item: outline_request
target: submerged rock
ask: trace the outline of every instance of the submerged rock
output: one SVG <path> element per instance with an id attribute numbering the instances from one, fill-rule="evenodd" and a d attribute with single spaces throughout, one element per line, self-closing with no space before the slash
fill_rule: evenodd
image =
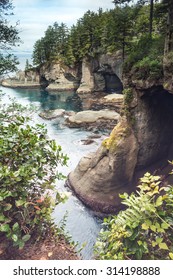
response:
<path id="1" fill-rule="evenodd" d="M 82 139 L 81 141 L 83 145 L 89 145 L 95 143 L 95 141 L 91 139 Z"/>
<path id="2" fill-rule="evenodd" d="M 64 115 L 65 111 L 64 109 L 58 109 L 54 110 L 45 110 L 39 113 L 39 116 L 44 119 L 50 120 L 60 117 Z"/>

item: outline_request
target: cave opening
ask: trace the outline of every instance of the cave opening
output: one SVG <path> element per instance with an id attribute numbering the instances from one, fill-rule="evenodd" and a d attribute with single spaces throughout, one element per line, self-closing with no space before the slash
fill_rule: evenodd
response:
<path id="1" fill-rule="evenodd" d="M 115 70 L 115 69 L 112 68 L 111 65 L 107 64 L 103 64 L 96 68 L 95 67 L 94 73 L 98 75 L 97 78 L 95 76 L 95 83 L 98 84 L 96 83 L 103 85 L 104 88 L 102 89 L 107 93 L 114 93 L 121 94 L 123 90 L 123 84 L 120 78 L 120 72 L 119 70 L 117 74 Z"/>
<path id="2" fill-rule="evenodd" d="M 123 90 L 123 85 L 119 77 L 115 74 L 108 73 L 104 73 L 103 76 L 104 76 L 105 84 L 105 91 L 108 93 L 116 93 L 121 94 Z"/>
<path id="3" fill-rule="evenodd" d="M 40 78 L 40 84 L 43 89 L 45 89 L 49 84 L 49 83 L 43 75 L 41 75 Z"/>
<path id="4" fill-rule="evenodd" d="M 138 119 L 137 126 L 139 147 L 138 162 L 137 169 L 145 168 L 147 166 L 151 166 L 152 164 L 156 164 L 161 161 L 168 161 L 173 155 L 173 94 L 170 93 L 161 86 L 157 86 L 145 91 L 144 95 L 141 98 L 141 103 L 138 109 L 137 115 Z"/>

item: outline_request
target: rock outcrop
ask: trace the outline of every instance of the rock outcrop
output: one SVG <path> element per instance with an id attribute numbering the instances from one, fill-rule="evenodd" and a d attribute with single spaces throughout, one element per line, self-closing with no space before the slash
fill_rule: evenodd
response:
<path id="1" fill-rule="evenodd" d="M 60 62 L 56 63 L 46 64 L 40 68 L 40 73 L 41 79 L 45 80 L 47 81 L 47 85 L 46 89 L 49 91 L 72 91 L 76 90 L 79 86 L 80 80 L 80 76 L 78 67 L 76 68 L 71 68 L 66 66 Z"/>
<path id="2" fill-rule="evenodd" d="M 65 110 L 63 109 L 56 109 L 54 110 L 45 110 L 39 113 L 39 116 L 44 119 L 50 120 L 55 119 L 64 115 L 65 114 Z"/>
<path id="3" fill-rule="evenodd" d="M 69 91 L 77 91 L 78 95 L 89 94 L 95 92 L 103 92 L 107 93 L 111 92 L 120 93 L 122 92 L 123 86 L 121 81 L 122 77 L 122 56 L 120 52 L 115 53 L 117 54 L 111 55 L 101 55 L 96 58 L 90 57 L 85 57 L 82 62 L 77 64 L 73 68 L 66 65 L 61 61 L 53 62 L 44 64 L 40 67 L 35 68 L 25 71 L 20 71 L 17 73 L 15 78 L 5 79 L 2 83 L 3 86 L 14 87 L 18 87 L 29 88 L 43 86 L 48 92 Z"/>
<path id="4" fill-rule="evenodd" d="M 119 119 L 119 114 L 114 111 L 112 111 L 105 109 L 106 110 L 94 111 L 89 110 L 87 111 L 83 111 L 79 112 L 74 115 L 71 116 L 66 119 L 66 123 L 69 127 L 73 128 L 77 127 L 81 127 L 89 129 L 95 129 L 93 128 L 102 129 L 112 129 L 118 121 Z"/>
<path id="5" fill-rule="evenodd" d="M 90 57 L 83 59 L 82 66 L 82 76 L 79 88 L 77 89 L 77 93 L 82 94 L 94 92 L 112 92 L 121 93 L 123 88 L 122 81 L 121 83 L 122 75 L 122 56 L 121 52 L 117 52 L 116 54 L 112 55 L 104 54 L 106 55 L 101 55 L 97 58 L 90 58 Z"/>
<path id="6" fill-rule="evenodd" d="M 127 89 L 124 97 L 123 116 L 111 133 L 109 138 L 103 141 L 101 146 L 96 152 L 82 158 L 74 171 L 69 174 L 67 184 L 83 202 L 94 210 L 105 214 L 115 212 L 120 209 L 120 204 L 119 193 L 130 192 L 135 187 L 134 180 L 139 172 L 147 169 L 160 167 L 160 164 L 166 163 L 168 159 L 172 158 L 170 154 L 173 150 L 173 95 L 163 87 L 162 80 L 156 82 L 154 87 L 154 81 L 149 80 L 142 82 L 139 80 L 133 80 L 131 76 L 126 82 L 131 88 Z"/>
<path id="7" fill-rule="evenodd" d="M 124 96 L 121 94 L 109 94 L 105 96 L 104 97 L 95 99 L 90 106 L 90 109 L 98 110 L 105 109 L 113 110 L 119 113 L 120 113 L 123 105 L 123 100 Z"/>
<path id="8" fill-rule="evenodd" d="M 94 77 L 92 69 L 92 61 L 85 58 L 82 63 L 82 77 L 80 82 L 80 86 L 78 87 L 77 92 L 78 94 L 85 93 L 90 93 L 94 91 Z"/>
<path id="9" fill-rule="evenodd" d="M 36 69 L 28 71 L 18 71 L 15 76 L 15 77 L 2 80 L 1 84 L 5 87 L 18 88 L 39 88 L 41 85 L 39 71 Z"/>
<path id="10" fill-rule="evenodd" d="M 125 119 L 122 119 L 120 123 L 115 128 L 108 139 L 104 140 L 100 148 L 94 153 L 88 155 L 81 159 L 78 165 L 74 171 L 70 173 L 67 184 L 86 205 L 90 207 L 95 211 L 105 213 L 115 212 L 119 209 L 120 201 L 119 194 L 127 190 L 129 186 L 129 182 L 132 179 L 137 160 L 138 150 L 138 146 L 135 135 L 132 130 L 128 125 Z"/>

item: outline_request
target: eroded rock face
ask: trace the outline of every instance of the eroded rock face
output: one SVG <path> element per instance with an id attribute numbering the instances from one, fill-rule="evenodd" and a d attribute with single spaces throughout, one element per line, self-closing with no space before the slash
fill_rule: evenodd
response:
<path id="1" fill-rule="evenodd" d="M 74 191 L 79 198 L 88 206 L 97 211 L 104 213 L 116 212 L 120 206 L 120 201 L 118 197 L 119 193 L 130 192 L 133 185 L 133 179 L 136 173 L 150 167 L 150 165 L 156 164 L 160 161 L 168 160 L 169 151 L 173 149 L 173 95 L 160 85 L 147 88 L 140 88 L 140 84 L 136 82 L 137 88 L 133 87 L 131 93 L 128 92 L 129 96 L 125 96 L 124 107 L 124 115 L 111 133 L 109 138 L 103 142 L 100 148 L 93 154 L 82 158 L 75 170 L 69 174 L 68 184 Z"/>
<path id="2" fill-rule="evenodd" d="M 94 78 L 92 70 L 92 61 L 89 60 L 85 58 L 82 63 L 82 80 L 81 78 L 79 89 L 78 87 L 77 92 L 78 94 L 85 93 L 91 93 L 94 89 Z"/>
<path id="3" fill-rule="evenodd" d="M 142 91 L 141 98 L 138 98 L 138 105 L 133 112 L 135 119 L 134 128 L 140 149 L 138 155 L 138 161 L 136 167 L 138 170 L 155 163 L 156 162 L 165 158 L 168 158 L 169 150 L 171 146 L 173 138 L 173 95 L 168 92 L 162 86 L 158 86 Z"/>
<path id="4" fill-rule="evenodd" d="M 119 192 L 127 191 L 127 186 L 133 175 L 137 160 L 138 150 L 138 144 L 135 136 L 132 130 L 128 126 L 126 120 L 122 119 L 120 123 L 115 127 L 108 139 L 103 141 L 102 146 L 94 153 L 82 158 L 74 171 L 70 173 L 68 180 L 68 184 L 85 204 L 98 212 L 107 213 L 118 211 L 120 205 Z"/>
<path id="5" fill-rule="evenodd" d="M 121 93 L 123 89 L 123 86 L 121 81 L 122 77 L 122 56 L 120 52 L 118 52 L 114 55 L 109 55 L 107 54 L 99 56 L 97 59 L 89 58 L 89 57 L 84 59 L 82 63 L 82 77 L 79 88 L 77 89 L 77 93 L 82 94 L 90 93 L 95 92 L 112 92 Z"/>
<path id="6" fill-rule="evenodd" d="M 27 87 L 29 88 L 42 86 L 43 87 L 50 92 L 67 91 L 77 91 L 78 94 L 91 94 L 94 92 L 112 92 L 121 93 L 123 88 L 121 80 L 122 78 L 122 56 L 120 52 L 115 53 L 117 54 L 111 55 L 101 55 L 97 58 L 89 57 L 85 57 L 82 62 L 78 63 L 74 67 L 70 67 L 66 65 L 61 61 L 46 63 L 39 68 L 31 69 L 27 71 L 19 71 L 14 79 L 8 79 L 3 81 L 2 85 L 10 87 Z"/>
<path id="7" fill-rule="evenodd" d="M 58 62 L 59 63 L 53 63 L 49 65 L 45 65 L 41 67 L 40 72 L 40 76 L 45 79 L 48 83 L 48 86 L 45 88 L 49 91 L 58 91 L 75 90 L 78 88 L 80 80 L 80 76 L 78 72 L 78 69 L 72 68 L 67 67 Z"/>

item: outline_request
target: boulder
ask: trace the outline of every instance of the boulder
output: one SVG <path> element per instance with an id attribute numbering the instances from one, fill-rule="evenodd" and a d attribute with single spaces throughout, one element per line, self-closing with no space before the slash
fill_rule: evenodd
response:
<path id="1" fill-rule="evenodd" d="M 119 119 L 119 114 L 114 111 L 112 111 L 105 109 L 106 110 L 94 111 L 88 110 L 79 112 L 72 116 L 66 119 L 66 125 L 72 128 L 78 127 L 90 128 L 106 129 L 104 128 L 111 129 L 112 129 L 118 121 Z"/>
<path id="2" fill-rule="evenodd" d="M 119 113 L 121 113 L 120 112 L 122 108 L 124 96 L 121 94 L 111 94 L 104 96 L 104 97 L 93 100 L 92 104 L 90 108 L 93 109 L 99 110 L 104 109 L 114 110 Z"/>
<path id="3" fill-rule="evenodd" d="M 65 110 L 61 109 L 58 109 L 54 110 L 45 110 L 39 113 L 39 116 L 44 119 L 50 120 L 63 116 L 65 112 Z"/>

